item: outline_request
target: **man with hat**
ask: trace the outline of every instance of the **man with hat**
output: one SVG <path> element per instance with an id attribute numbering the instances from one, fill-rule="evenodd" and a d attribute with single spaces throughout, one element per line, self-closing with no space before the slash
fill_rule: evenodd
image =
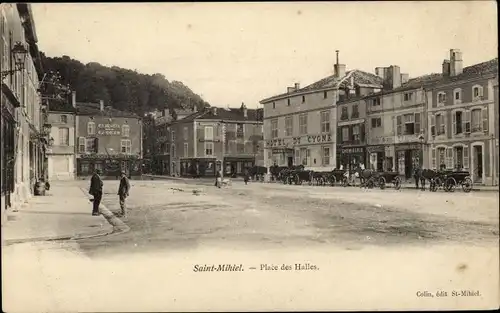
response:
<path id="1" fill-rule="evenodd" d="M 99 206 L 102 198 L 103 182 L 100 177 L 100 170 L 96 169 L 91 179 L 89 193 L 90 194 L 94 196 L 93 203 L 93 208 L 92 215 L 94 216 L 98 216 L 99 214 Z"/>
<path id="2" fill-rule="evenodd" d="M 121 211 L 121 216 L 125 218 L 127 217 L 126 206 L 126 198 L 129 196 L 130 184 L 126 174 L 123 170 L 121 173 L 121 178 L 118 191 L 119 198 Z"/>

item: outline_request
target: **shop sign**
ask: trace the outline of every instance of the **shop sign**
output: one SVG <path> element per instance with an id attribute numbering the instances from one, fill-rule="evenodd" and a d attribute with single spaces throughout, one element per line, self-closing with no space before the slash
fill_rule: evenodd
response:
<path id="1" fill-rule="evenodd" d="M 332 137 L 331 134 L 323 134 L 319 135 L 313 135 L 307 136 L 307 139 L 308 143 L 317 143 L 330 142 L 332 141 Z"/>
<path id="2" fill-rule="evenodd" d="M 372 138 L 370 139 L 370 143 L 375 144 L 392 144 L 394 142 L 394 138 L 391 136 L 389 137 L 378 137 Z"/>
<path id="3" fill-rule="evenodd" d="M 370 146 L 366 148 L 368 152 L 384 152 L 385 150 L 385 146 Z"/>
<path id="4" fill-rule="evenodd" d="M 404 145 L 400 145 L 396 146 L 396 150 L 398 151 L 403 150 L 421 150 L 421 144 L 402 144 Z"/>
<path id="5" fill-rule="evenodd" d="M 118 124 L 98 124 L 97 126 L 98 130 L 97 131 L 97 135 L 117 136 L 120 136 L 121 134 L 121 128 L 122 126 Z"/>
<path id="6" fill-rule="evenodd" d="M 81 155 L 81 157 L 79 158 L 86 159 L 136 159 L 137 157 L 138 156 L 126 154 L 115 154 L 111 155 L 103 154 L 88 154 L 86 155 Z"/>
<path id="7" fill-rule="evenodd" d="M 267 147 L 279 147 L 286 146 L 287 144 L 285 140 L 286 139 L 272 139 L 267 141 L 266 144 Z"/>
<path id="8" fill-rule="evenodd" d="M 353 147 L 351 148 L 342 148 L 342 154 L 349 154 L 362 153 L 364 152 L 362 147 Z"/>

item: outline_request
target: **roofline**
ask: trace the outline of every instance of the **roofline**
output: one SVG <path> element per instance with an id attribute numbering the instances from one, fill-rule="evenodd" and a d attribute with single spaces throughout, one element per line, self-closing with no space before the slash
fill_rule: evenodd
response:
<path id="1" fill-rule="evenodd" d="M 263 123 L 263 121 L 251 120 L 236 120 L 218 119 L 195 119 L 194 122 L 214 122 L 233 123 L 237 124 L 242 123 L 255 124 L 259 124 Z"/>
<path id="2" fill-rule="evenodd" d="M 498 72 L 496 71 L 491 70 L 486 72 L 480 73 L 471 77 L 466 78 L 468 79 L 464 79 L 458 80 L 459 83 L 460 82 L 468 82 L 478 80 L 478 79 L 493 78 L 496 76 L 498 76 Z M 429 87 L 432 87 L 428 89 L 432 89 L 440 87 L 444 87 L 450 85 L 456 84 L 458 82 L 457 81 L 445 81 L 446 82 L 439 82 Z M 433 84 L 428 84 L 431 85 Z"/>
<path id="3" fill-rule="evenodd" d="M 62 111 L 48 110 L 48 112 L 49 114 L 54 113 L 62 113 L 71 114 L 75 114 L 76 116 L 76 112 L 68 111 Z"/>
<path id="4" fill-rule="evenodd" d="M 264 104 L 268 103 L 272 101 L 284 99 L 293 96 L 297 96 L 314 93 L 323 91 L 334 90 L 339 90 L 338 86 L 334 86 L 336 87 L 332 87 L 317 89 L 309 90 L 300 92 L 290 93 L 273 96 L 259 101 L 260 104 Z"/>

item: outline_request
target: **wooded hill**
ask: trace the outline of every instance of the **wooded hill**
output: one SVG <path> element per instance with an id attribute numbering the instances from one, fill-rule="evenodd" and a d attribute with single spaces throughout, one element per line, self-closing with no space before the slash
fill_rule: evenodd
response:
<path id="1" fill-rule="evenodd" d="M 132 112 L 141 115 L 156 109 L 173 108 L 187 108 L 191 109 L 195 106 L 199 109 L 210 105 L 180 81 L 169 81 L 161 74 L 146 75 L 135 71 L 114 66 L 110 67 L 104 66 L 94 62 L 84 64 L 67 56 L 57 57 L 48 57 L 41 53 L 44 72 L 59 72 L 61 85 L 69 85 L 70 90 L 76 91 L 77 102 L 92 102 L 96 103 L 103 100 L 106 105 L 110 105 L 115 109 Z"/>

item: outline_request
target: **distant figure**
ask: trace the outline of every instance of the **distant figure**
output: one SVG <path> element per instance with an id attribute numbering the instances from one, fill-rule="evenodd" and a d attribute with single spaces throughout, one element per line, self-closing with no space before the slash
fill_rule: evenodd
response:
<path id="1" fill-rule="evenodd" d="M 249 180 L 249 170 L 247 169 L 245 169 L 244 176 L 244 180 L 246 186 Z"/>
<path id="2" fill-rule="evenodd" d="M 219 188 L 221 188 L 222 182 L 222 171 L 220 170 L 216 172 L 216 177 L 215 186 Z"/>
<path id="3" fill-rule="evenodd" d="M 416 164 L 415 165 L 414 171 L 413 175 L 415 180 L 416 189 L 419 189 L 419 184 L 421 176 L 421 171 L 420 167 Z"/>
<path id="4" fill-rule="evenodd" d="M 103 182 L 101 178 L 100 177 L 100 169 L 96 169 L 91 179 L 89 193 L 90 194 L 94 197 L 93 202 L 93 208 L 92 215 L 94 216 L 98 216 L 99 214 L 99 206 L 101 202 L 102 198 L 102 194 Z"/>
<path id="5" fill-rule="evenodd" d="M 129 179 L 127 178 L 126 173 L 122 171 L 121 174 L 121 178 L 118 191 L 120 207 L 121 209 L 121 216 L 125 218 L 127 217 L 126 204 L 126 199 L 129 195 L 130 187 Z"/>

